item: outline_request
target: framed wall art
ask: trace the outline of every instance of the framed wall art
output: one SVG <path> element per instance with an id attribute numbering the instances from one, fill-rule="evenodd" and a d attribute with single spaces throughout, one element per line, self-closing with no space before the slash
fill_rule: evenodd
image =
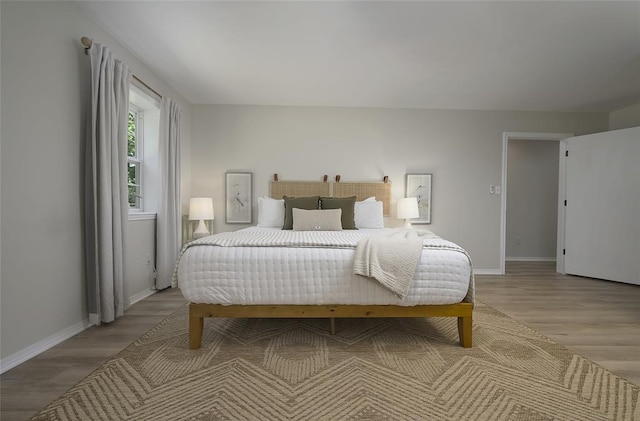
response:
<path id="1" fill-rule="evenodd" d="M 231 224 L 237 223 L 240 224 L 252 224 L 252 173 L 248 172 L 225 172 L 226 208 L 226 223 Z"/>
<path id="2" fill-rule="evenodd" d="M 431 224 L 431 206 L 432 208 L 431 196 L 432 174 L 406 174 L 406 192 L 405 197 L 416 197 L 418 202 L 419 217 L 411 220 L 412 224 Z"/>

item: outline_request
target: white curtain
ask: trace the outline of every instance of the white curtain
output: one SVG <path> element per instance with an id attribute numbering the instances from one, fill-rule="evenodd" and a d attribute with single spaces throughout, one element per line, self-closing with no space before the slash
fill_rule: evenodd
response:
<path id="1" fill-rule="evenodd" d="M 161 182 L 161 191 L 156 230 L 157 244 L 157 269 L 156 288 L 160 290 L 171 286 L 172 275 L 181 246 L 181 215 L 180 192 L 180 132 L 181 110 L 179 105 L 169 98 L 161 98 L 159 149 Z"/>
<path id="2" fill-rule="evenodd" d="M 110 322 L 124 313 L 124 299 L 123 288 L 126 228 L 128 211 L 127 178 L 127 121 L 131 72 L 125 64 L 113 58 L 108 48 L 95 42 L 89 50 L 91 62 L 91 92 L 88 129 L 85 151 L 85 207 L 86 263 L 88 299 L 88 307 L 91 323 Z"/>

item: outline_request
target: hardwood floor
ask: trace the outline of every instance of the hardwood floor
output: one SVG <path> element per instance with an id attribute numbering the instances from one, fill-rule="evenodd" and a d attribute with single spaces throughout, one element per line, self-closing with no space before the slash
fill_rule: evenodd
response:
<path id="1" fill-rule="evenodd" d="M 631 382 L 640 385 L 640 286 L 556 274 L 552 263 L 532 263 L 508 262 L 506 276 L 477 275 L 476 280 L 477 299 L 520 321 L 573 351 L 590 359 Z M 158 293 L 132 306 L 123 317 L 108 325 L 89 329 L 11 370 L 1 376 L 0 417 L 3 421 L 26 420 L 82 379 L 110 357 L 124 348 L 186 302 L 177 289 Z"/>
<path id="2" fill-rule="evenodd" d="M 536 330 L 570 350 L 591 360 L 635 384 L 640 386 L 640 286 L 574 276 L 566 276 L 555 273 L 555 262 L 507 262 L 505 276 L 493 276 L 485 275 L 476 277 L 476 298 Z"/>
<path id="3" fill-rule="evenodd" d="M 13 369 L 0 376 L 0 420 L 5 421 L 23 421 L 28 419 L 85 377 L 98 367 L 110 357 L 116 354 L 187 302 L 178 289 L 159 292 L 131 306 L 124 316 L 107 325 L 90 328 Z"/>

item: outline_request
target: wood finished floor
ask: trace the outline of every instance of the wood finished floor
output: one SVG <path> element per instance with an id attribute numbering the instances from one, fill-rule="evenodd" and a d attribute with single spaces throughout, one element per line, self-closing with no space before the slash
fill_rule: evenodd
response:
<path id="1" fill-rule="evenodd" d="M 640 386 L 640 286 L 575 276 L 567 276 L 555 273 L 555 262 L 507 262 L 505 276 L 476 276 L 477 291 L 476 298 L 534 329 L 570 350 L 591 360 L 635 384 Z"/>
<path id="2" fill-rule="evenodd" d="M 640 286 L 556 274 L 554 263 L 534 263 L 508 262 L 505 276 L 478 275 L 476 279 L 478 299 L 542 333 L 571 350 L 588 358 L 631 382 L 640 385 Z M 158 293 L 132 306 L 123 317 L 108 325 L 89 329 L 0 376 L 0 417 L 1 421 L 26 420 L 82 379 L 110 357 L 124 348 L 186 302 L 177 289 Z"/>

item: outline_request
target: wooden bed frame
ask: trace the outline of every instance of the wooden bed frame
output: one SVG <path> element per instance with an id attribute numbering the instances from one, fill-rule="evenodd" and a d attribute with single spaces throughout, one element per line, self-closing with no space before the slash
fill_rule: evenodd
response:
<path id="1" fill-rule="evenodd" d="M 198 349 L 201 345 L 205 317 L 240 318 L 330 318 L 331 333 L 335 334 L 335 318 L 380 318 L 457 317 L 458 332 L 461 346 L 467 348 L 472 347 L 472 326 L 473 304 L 468 301 L 449 305 L 424 305 L 408 306 L 386 305 L 227 305 L 191 303 L 189 307 L 189 349 Z M 341 183 L 339 174 L 335 183 L 328 183 L 326 174 L 323 181 L 279 181 L 276 173 L 270 184 L 270 197 L 279 199 L 285 196 L 326 196 L 343 197 L 356 196 L 358 201 L 374 196 L 383 202 L 383 215 L 390 215 L 391 185 L 386 175 L 381 182 Z"/>
<path id="2" fill-rule="evenodd" d="M 240 318 L 330 318 L 331 326 L 331 334 L 335 333 L 335 318 L 385 318 L 408 317 L 414 318 L 421 317 L 457 317 L 458 321 L 457 326 L 461 346 L 467 348 L 472 347 L 472 325 L 473 303 L 463 302 L 457 304 L 445 305 L 418 305 L 409 307 L 392 305 L 228 305 L 189 303 L 189 349 L 198 349 L 201 345 L 205 317 Z"/>

